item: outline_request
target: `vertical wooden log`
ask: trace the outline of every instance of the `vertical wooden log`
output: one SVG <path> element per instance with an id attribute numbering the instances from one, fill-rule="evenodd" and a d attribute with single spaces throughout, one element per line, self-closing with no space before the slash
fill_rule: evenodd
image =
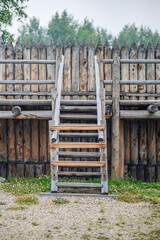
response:
<path id="1" fill-rule="evenodd" d="M 104 78 L 103 69 L 103 47 L 100 37 L 96 48 L 97 61 L 99 66 L 99 74 L 100 84 L 100 88 L 103 88 L 104 86 L 103 82 Z"/>
<path id="2" fill-rule="evenodd" d="M 108 165 L 109 176 L 110 178 L 110 174 L 111 170 L 110 172 L 111 158 L 111 119 L 110 119 L 108 120 L 107 121 L 107 149 Z M 104 64 L 104 79 L 106 80 L 110 80 L 112 79 L 111 72 L 111 64 Z M 111 59 L 111 49 L 108 41 L 106 40 L 105 45 L 104 43 L 104 47 L 103 49 L 104 51 L 103 56 L 104 54 L 104 59 Z M 112 85 L 109 85 L 105 84 L 105 91 L 107 92 L 109 92 L 107 91 L 112 92 Z M 112 99 L 112 96 L 106 96 L 107 101 Z"/>
<path id="3" fill-rule="evenodd" d="M 119 56 L 115 56 L 114 58 L 113 69 L 113 83 L 112 102 L 112 124 L 112 156 L 111 171 L 111 175 L 112 179 L 119 179 L 119 112 L 120 88 L 120 83 L 119 85 L 120 77 L 120 60 Z"/>
<path id="4" fill-rule="evenodd" d="M 26 162 L 30 161 L 31 157 L 31 121 L 29 120 L 23 120 L 24 122 L 24 155 L 24 162 Z M 30 58 L 30 46 L 29 41 L 30 40 L 26 39 L 25 44 L 23 51 L 23 58 L 29 60 Z M 30 80 L 30 76 L 31 72 L 30 68 L 30 64 L 24 64 L 24 80 Z M 24 85 L 23 87 L 24 92 L 30 92 L 31 89 L 30 84 L 26 84 L 28 85 Z M 29 99 L 31 97 L 27 96 L 24 96 L 25 99 Z M 26 108 L 29 109 L 31 108 Z"/>
<path id="5" fill-rule="evenodd" d="M 95 64 L 94 60 L 95 52 L 95 47 L 92 40 L 90 39 L 88 46 L 88 91 L 95 91 L 96 89 L 95 72 Z M 89 97 L 88 95 L 88 100 L 95 99 L 95 96 L 94 95 L 90 95 Z M 88 138 L 90 139 L 86 139 L 90 142 L 95 142 L 95 138 Z M 87 171 L 93 171 L 91 170 L 95 171 L 96 169 L 93 170 L 92 168 L 87 168 Z M 96 151 L 96 149 L 90 149 L 87 151 Z"/>
<path id="6" fill-rule="evenodd" d="M 126 175 L 128 172 L 128 165 L 130 162 L 130 143 L 131 145 L 130 138 L 130 124 L 129 120 L 126 120 L 122 122 L 122 120 L 120 120 L 120 149 L 122 149 L 122 151 L 120 151 L 120 161 L 122 164 L 124 156 L 125 165 L 125 169 L 124 171 Z M 124 80 L 129 80 L 129 64 L 121 64 L 121 79 Z M 121 59 L 128 59 L 129 57 L 129 50 L 126 41 L 124 41 L 122 46 L 121 49 Z M 129 92 L 129 85 L 122 85 L 121 87 L 121 91 L 124 92 Z M 122 95 L 121 99 L 128 100 L 129 100 L 129 97 L 125 96 L 123 97 Z M 122 170 L 120 176 L 122 179 Z M 125 125 L 125 129 L 124 127 Z"/>
<path id="7" fill-rule="evenodd" d="M 141 120 L 139 123 L 139 165 L 137 169 L 137 176 L 138 180 L 145 181 L 145 166 L 147 163 L 147 125 L 145 120 Z M 145 78 L 145 64 L 139 64 L 138 67 L 138 80 L 144 80 Z M 138 58 L 141 59 L 145 59 L 145 49 L 144 44 L 145 43 L 141 42 L 138 48 Z M 138 86 L 138 92 L 142 93 L 146 92 L 146 85 L 142 85 Z M 143 97 L 138 98 L 141 100 L 142 100 L 146 99 Z"/>
<path id="8" fill-rule="evenodd" d="M 131 122 L 131 167 L 130 165 L 131 176 L 136 179 L 137 177 L 137 166 L 136 166 L 138 163 L 138 121 L 134 120 L 132 121 Z M 130 80 L 137 80 L 137 64 L 130 64 Z M 130 59 L 136 59 L 137 57 L 137 47 L 134 41 L 133 41 L 131 45 L 130 52 Z M 138 88 L 137 89 L 137 85 L 130 85 L 130 92 L 132 93 L 137 92 Z M 135 100 L 138 98 L 134 97 L 131 97 L 131 100 Z"/>
<path id="9" fill-rule="evenodd" d="M 22 162 L 23 160 L 23 120 L 15 120 L 15 124 L 16 138 L 16 160 Z M 21 64 L 15 64 L 15 80 L 22 80 L 23 78 L 23 65 Z M 22 59 L 22 46 L 19 38 L 17 42 L 16 41 L 15 52 L 15 59 L 19 60 Z M 15 87 L 15 91 L 20 92 L 24 91 L 23 90 L 23 88 L 21 84 L 16 84 Z M 15 96 L 15 98 L 22 98 L 22 96 Z"/>
<path id="10" fill-rule="evenodd" d="M 72 66 L 72 85 L 71 87 L 72 91 L 79 91 L 79 49 L 78 45 L 76 41 L 76 39 L 74 39 L 72 43 L 72 64 L 71 62 Z M 73 99 L 79 99 L 79 97 L 77 96 L 73 96 Z"/>
<path id="11" fill-rule="evenodd" d="M 56 81 L 58 78 L 58 73 L 61 60 L 61 56 L 63 52 L 62 47 L 62 43 L 60 37 L 57 41 L 56 50 Z M 63 80 L 62 82 L 62 92 L 63 90 Z"/>
<path id="12" fill-rule="evenodd" d="M 147 125 L 147 137 L 148 143 L 147 147 L 148 151 L 148 164 L 146 172 L 146 181 L 155 181 L 155 173 L 156 155 L 156 121 L 154 120 L 148 120 Z M 155 76 L 155 68 L 154 64 L 147 64 L 147 79 L 152 80 L 154 80 Z M 151 43 L 152 42 L 149 42 L 147 48 L 147 59 L 154 59 L 154 49 Z M 151 93 L 155 93 L 155 85 L 147 85 L 147 92 Z M 156 99 L 153 97 L 148 97 L 148 99 Z M 154 171 L 154 175 L 153 173 Z"/>
<path id="13" fill-rule="evenodd" d="M 50 60 L 54 60 L 56 59 L 56 55 L 53 39 L 50 39 L 48 44 L 47 51 L 47 59 Z M 47 64 L 47 80 L 55 80 L 56 78 L 56 64 L 52 65 L 54 64 Z M 47 123 L 47 133 L 46 133 L 48 137 L 48 143 L 47 141 L 48 147 L 48 162 L 50 158 L 50 156 L 49 135 L 49 130 L 48 125 L 49 127 L 49 120 Z M 54 88 L 55 85 L 51 84 L 48 84 L 47 87 L 47 92 L 51 92 L 51 89 Z M 46 98 L 50 99 L 51 97 L 49 96 Z M 46 166 L 46 172 L 48 171 Z"/>
<path id="14" fill-rule="evenodd" d="M 31 159 L 32 161 L 37 162 L 39 159 L 39 139 L 38 124 L 38 120 L 32 120 L 31 123 L 31 140 L 32 144 Z M 31 48 L 31 59 L 34 60 L 38 59 L 38 51 L 37 46 L 35 40 L 33 40 Z M 38 80 L 38 64 L 31 64 L 31 80 Z M 36 92 L 38 92 L 38 85 L 31 85 L 31 91 Z M 38 99 L 38 96 L 32 96 L 32 99 Z"/>
<path id="15" fill-rule="evenodd" d="M 42 162 L 46 162 L 47 160 L 47 121 L 45 120 L 40 120 L 39 123 L 39 136 L 40 152 L 39 161 Z M 43 39 L 41 39 L 39 47 L 39 59 L 46 59 L 46 48 Z M 39 80 L 46 80 L 46 64 L 39 64 Z M 40 85 L 39 86 L 39 91 L 42 92 L 46 92 L 47 88 L 46 84 L 42 84 Z M 46 97 L 45 96 L 41 96 L 38 98 L 42 99 L 46 99 Z"/>
<path id="16" fill-rule="evenodd" d="M 10 161 L 14 161 L 16 160 L 15 149 L 15 127 L 14 120 L 8 120 L 8 160 Z M 12 61 L 14 57 L 13 46 L 10 38 L 9 37 L 6 47 L 6 59 L 12 59 Z M 6 80 L 13 80 L 14 78 L 14 65 L 12 64 L 6 64 Z M 11 91 L 11 93 L 14 89 L 14 86 L 10 84 L 7 84 L 7 91 Z M 7 99 L 13 99 L 13 97 L 12 96 L 8 96 Z M 12 108 L 8 108 L 8 110 L 10 109 Z"/>
<path id="17" fill-rule="evenodd" d="M 160 179 L 160 120 L 157 120 L 157 128 L 156 133 L 157 137 L 156 135 L 157 143 L 156 151 L 157 153 L 157 161 L 156 159 L 157 166 L 157 170 L 156 168 L 157 173 L 156 175 L 157 179 Z M 157 44 L 155 50 L 156 55 L 156 59 L 160 59 L 160 42 L 157 42 Z M 160 64 L 156 64 L 156 80 L 160 80 Z M 158 85 L 156 85 L 156 93 L 160 93 L 160 86 Z M 160 98 L 157 98 L 157 100 L 160 100 Z"/>
<path id="18" fill-rule="evenodd" d="M 0 162 L 3 161 L 7 162 L 7 137 L 6 120 L 0 120 Z M 0 59 L 5 59 L 5 46 L 1 37 L 0 38 Z M 4 80 L 5 82 L 5 64 L 0 64 L 0 80 Z M 0 91 L 6 91 L 6 85 L 0 85 Z M 5 99 L 5 97 L 3 96 L 1 96 L 0 99 Z M 1 107 L 0 109 L 3 110 L 5 110 L 5 107 Z M 6 170 L 3 166 L 1 169 L 5 169 L 6 172 Z M 3 177 L 5 174 L 4 172 Z M 0 176 L 2 176 L 1 174 Z M 2 167 L 2 164 L 1 165 Z M 3 174 L 3 171 L 2 172 Z"/>
<path id="19" fill-rule="evenodd" d="M 88 65 L 87 52 L 87 47 L 85 41 L 86 40 L 83 40 L 80 46 L 80 90 L 81 92 L 86 91 L 88 91 L 88 84 L 87 73 L 88 67 L 87 69 Z M 80 100 L 87 100 L 87 96 L 80 96 Z M 85 138 L 81 138 L 81 142 L 85 142 L 86 140 Z M 85 152 L 88 150 L 86 149 L 82 149 L 80 150 Z M 82 162 L 84 159 L 84 161 L 88 159 L 82 158 L 81 157 Z M 85 121 L 81 121 L 81 123 L 85 123 Z"/>

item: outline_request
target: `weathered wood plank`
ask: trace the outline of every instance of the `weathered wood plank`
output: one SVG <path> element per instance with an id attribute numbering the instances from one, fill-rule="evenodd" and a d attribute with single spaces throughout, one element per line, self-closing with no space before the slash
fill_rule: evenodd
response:
<path id="1" fill-rule="evenodd" d="M 51 165 L 56 166 L 66 166 L 75 167 L 73 166 L 79 167 L 77 166 L 82 167 L 100 167 L 105 166 L 106 162 L 105 164 L 105 161 L 101 162 L 97 161 L 51 161 Z"/>
<path id="2" fill-rule="evenodd" d="M 106 144 L 104 143 L 94 143 L 82 142 L 84 143 L 80 142 L 82 143 L 70 142 L 72 143 L 66 142 L 68 143 L 64 142 L 60 142 L 62 143 L 56 143 L 50 144 L 50 148 L 94 148 L 92 149 L 97 148 L 101 148 L 105 147 Z"/>
<path id="3" fill-rule="evenodd" d="M 31 124 L 30 120 L 25 120 L 23 124 L 24 124 L 24 130 L 23 134 L 24 138 L 24 162 L 29 162 L 31 158 Z M 23 58 L 29 60 L 30 58 L 30 46 L 29 41 L 27 38 L 25 44 L 23 51 Z M 26 81 L 26 80 L 30 81 L 30 76 L 31 72 L 30 65 L 28 64 L 24 64 L 24 81 Z M 30 92 L 30 84 L 26 85 L 24 85 L 23 88 L 24 92 Z M 30 99 L 30 97 L 28 96 L 24 96 L 24 99 Z M 30 108 L 28 107 L 27 109 L 29 110 Z"/>
<path id="4" fill-rule="evenodd" d="M 158 121 L 157 122 L 156 136 L 157 144 L 156 142 L 157 146 L 156 144 L 157 159 L 156 161 L 158 165 L 160 162 L 160 120 Z M 155 49 L 155 55 L 156 59 L 160 59 L 160 44 L 158 41 Z M 156 64 L 156 80 L 160 82 L 159 79 L 160 81 L 160 64 Z M 160 86 L 156 85 L 156 93 L 160 93 Z M 160 174 L 157 174 L 157 178 L 160 178 Z M 157 98 L 157 100 L 160 100 L 160 98 Z"/>
<path id="5" fill-rule="evenodd" d="M 40 121 L 39 122 L 39 161 L 42 162 L 46 162 L 47 160 L 47 129 L 48 131 L 47 124 L 48 124 L 46 120 L 42 120 Z M 42 59 L 46 59 L 46 48 L 43 40 L 41 39 L 39 46 L 38 52 L 40 61 Z M 46 65 L 44 64 L 39 64 L 39 80 L 47 79 L 46 78 Z M 42 84 L 44 85 L 39 85 L 39 89 L 37 89 L 41 92 L 46 92 L 47 88 L 46 84 Z M 46 99 L 46 97 L 44 96 L 40 96 L 39 99 Z"/>
<path id="6" fill-rule="evenodd" d="M 6 124 L 6 120 L 0 120 L 0 162 L 3 161 L 7 161 L 7 133 Z M 5 46 L 1 37 L 0 38 L 0 59 L 5 59 Z M 1 64 L 0 67 L 0 80 L 3 82 L 5 82 L 5 65 Z M 5 91 L 6 89 L 6 85 L 0 85 L 0 91 Z M 6 169 L 5 167 L 3 168 L 2 166 L 2 172 L 4 177 L 6 174 Z M 1 110 L 5 110 L 5 107 L 1 106 L 0 109 Z M 1 102 L 1 99 L 5 99 L 5 97 L 3 96 L 1 96 L 0 99 Z"/>
<path id="7" fill-rule="evenodd" d="M 141 120 L 148 119 L 159 119 L 160 117 L 160 111 L 158 111 L 154 113 L 150 113 L 146 110 L 121 110 L 120 113 L 120 118 L 123 119 L 128 119 L 132 120 L 137 119 Z M 141 140 L 142 142 L 145 137 L 143 131 L 142 134 L 142 140 Z"/>
<path id="8" fill-rule="evenodd" d="M 147 123 L 147 138 L 148 144 L 147 151 L 148 149 L 147 163 L 152 165 L 156 164 L 156 124 L 155 120 L 149 120 Z M 155 75 L 155 68 L 154 64 L 147 64 L 147 79 L 154 79 Z M 154 49 L 151 43 L 151 42 L 148 43 L 147 52 L 147 59 L 154 59 Z M 147 92 L 155 93 L 155 85 L 148 85 L 147 88 Z M 146 180 L 149 181 L 153 181 L 152 176 L 152 168 L 148 167 L 148 172 L 150 172 L 150 174 L 148 175 Z M 154 100 L 155 98 L 148 97 L 149 100 Z M 155 167 L 154 170 L 155 172 Z"/>
<path id="9" fill-rule="evenodd" d="M 13 120 L 8 120 L 8 160 L 10 161 L 14 161 L 16 160 L 15 145 L 15 124 Z M 13 59 L 14 56 L 13 47 L 12 43 L 10 38 L 9 37 L 6 47 L 6 59 Z M 14 76 L 14 68 L 13 64 L 6 64 L 6 80 L 13 80 Z M 13 91 L 14 89 L 13 85 L 8 84 L 7 87 L 7 91 Z M 13 97 L 9 96 L 8 95 L 7 99 L 13 99 Z M 8 106 L 8 110 L 10 109 Z"/>
<path id="10" fill-rule="evenodd" d="M 38 120 L 35 120 L 31 122 L 31 144 L 32 142 L 31 151 L 31 157 L 32 161 L 37 162 L 39 159 L 39 137 L 38 124 Z M 31 59 L 33 60 L 37 60 L 38 58 L 38 51 L 37 46 L 35 41 L 32 42 L 31 51 Z M 32 64 L 31 67 L 31 80 L 38 80 L 38 65 L 34 64 Z M 36 92 L 38 92 L 38 85 L 31 85 L 31 91 Z M 38 99 L 38 96 L 32 96 L 32 100 L 33 98 L 34 100 Z"/>
<path id="11" fill-rule="evenodd" d="M 60 151 L 59 153 L 58 151 L 58 156 L 63 157 L 77 158 L 77 156 L 80 157 L 95 158 L 99 158 L 101 154 L 98 152 L 72 152 L 74 151 L 70 152 L 66 152 Z"/>
<path id="12" fill-rule="evenodd" d="M 53 130 L 51 131 L 56 130 L 104 130 L 105 128 L 105 126 L 103 125 L 86 124 L 78 124 L 80 125 L 76 124 L 78 125 L 74 124 L 71 125 L 67 124 L 69 125 L 63 124 L 64 125 L 60 124 L 62 125 L 56 125 L 50 126 L 50 130 Z"/>
<path id="13" fill-rule="evenodd" d="M 88 187 L 93 188 L 91 187 L 98 188 L 102 187 L 102 184 L 94 183 L 74 183 L 64 182 L 61 182 L 57 183 L 57 186 L 62 187 Z"/>

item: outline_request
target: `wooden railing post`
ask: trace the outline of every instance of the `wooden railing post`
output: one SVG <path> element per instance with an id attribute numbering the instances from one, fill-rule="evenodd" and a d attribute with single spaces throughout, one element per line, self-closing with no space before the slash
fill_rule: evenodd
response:
<path id="1" fill-rule="evenodd" d="M 111 171 L 111 178 L 114 179 L 119 179 L 119 109 L 120 91 L 120 60 L 119 56 L 115 56 L 114 58 L 113 67 L 113 84 L 112 103 L 112 110 L 113 108 L 112 117 L 112 154 Z"/>

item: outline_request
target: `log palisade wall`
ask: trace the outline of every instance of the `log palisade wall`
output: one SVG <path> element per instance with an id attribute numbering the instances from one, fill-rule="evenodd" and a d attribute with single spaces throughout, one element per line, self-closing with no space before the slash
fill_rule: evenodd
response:
<path id="1" fill-rule="evenodd" d="M 0 39 L 0 59 L 54 59 L 58 60 L 61 54 L 65 56 L 62 93 L 62 99 L 95 99 L 95 92 L 96 88 L 95 83 L 94 56 L 97 53 L 100 69 L 100 86 L 106 88 L 106 99 L 112 99 L 111 93 L 112 89 L 111 85 L 103 85 L 103 79 L 108 80 L 112 80 L 112 64 L 107 64 L 103 65 L 102 60 L 112 58 L 117 55 L 124 59 L 144 59 L 160 58 L 160 42 L 154 49 L 150 41 L 146 49 L 141 41 L 138 47 L 134 42 L 128 47 L 125 41 L 120 49 L 115 41 L 111 48 L 107 40 L 103 47 L 100 39 L 96 47 L 91 40 L 87 46 L 84 40 L 79 48 L 75 39 L 71 44 L 67 39 L 63 47 L 60 38 L 55 46 L 51 39 L 46 47 L 42 39 L 38 47 L 34 41 L 30 47 L 27 39 L 24 48 L 18 40 L 13 48 L 10 38 L 5 46 Z M 48 121 L 44 120 L 0 120 L 0 175 L 5 177 L 9 175 L 16 174 L 21 177 L 26 176 L 36 176 L 49 173 L 50 169 L 49 162 L 49 138 Z M 124 168 L 120 169 L 120 175 L 130 173 L 132 177 L 145 181 L 153 181 L 160 178 L 160 120 L 120 120 L 120 160 L 124 164 Z M 0 80 L 17 80 L 51 80 L 56 78 L 57 72 L 55 65 L 35 64 L 0 64 Z M 160 80 L 160 64 L 121 64 L 121 80 L 136 80 L 153 79 Z M 121 99 L 127 100 L 132 99 L 160 99 L 160 85 L 121 85 Z M 39 92 L 50 92 L 53 85 L 15 85 L 7 84 L 5 85 L 0 85 L 0 91 Z M 107 135 L 108 159 L 109 167 L 111 164 L 111 120 L 107 120 Z M 26 98 L 35 99 L 49 99 L 51 96 L 39 96 L 35 95 L 29 96 L 2 96 L 1 94 L 0 99 Z M 148 97 L 147 95 L 139 96 L 137 93 L 155 93 L 154 97 Z M 64 92 L 78 92 L 74 96 L 66 95 L 64 97 Z M 2 106 L 0 110 L 10 110 L 11 107 L 4 107 Z M 30 107 L 32 109 L 45 109 L 41 107 Z M 30 109 L 24 106 L 23 110 Z M 90 95 L 85 93 L 90 91 Z M 135 93 L 133 97 L 130 93 Z"/>

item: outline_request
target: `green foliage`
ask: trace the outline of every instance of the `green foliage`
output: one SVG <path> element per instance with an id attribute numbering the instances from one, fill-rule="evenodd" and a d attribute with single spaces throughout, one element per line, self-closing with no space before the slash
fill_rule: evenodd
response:
<path id="1" fill-rule="evenodd" d="M 65 199 L 61 198 L 57 198 L 57 199 L 51 201 L 56 205 L 61 205 L 69 203 L 69 201 Z"/>
<path id="2" fill-rule="evenodd" d="M 17 203 L 21 205 L 25 205 L 23 204 L 29 205 L 38 204 L 38 198 L 36 196 L 30 195 L 25 195 L 17 197 L 16 202 Z"/>
<path id="3" fill-rule="evenodd" d="M 64 10 L 60 16 L 58 12 L 57 11 L 53 17 L 52 15 L 52 18 L 48 25 L 48 29 L 47 34 L 49 37 L 52 37 L 54 42 L 56 43 L 58 38 L 60 37 L 62 42 L 64 43 L 65 39 L 67 38 L 71 41 L 73 41 L 73 39 L 76 35 L 77 29 L 78 29 L 78 25 L 77 21 L 75 21 L 73 16 L 69 14 L 68 14 L 66 10 Z"/>
<path id="4" fill-rule="evenodd" d="M 25 12 L 25 7 L 24 3 L 29 1 L 27 0 L 1 0 L 0 3 L 0 34 L 2 37 L 4 42 L 6 42 L 7 38 L 11 35 L 10 34 L 6 29 L 7 26 L 11 26 L 14 18 L 17 18 L 18 21 L 22 21 L 22 18 L 26 18 L 27 16 Z M 11 37 L 13 41 L 13 34 Z"/>
<path id="5" fill-rule="evenodd" d="M 39 44 L 41 39 L 43 38 L 46 43 L 48 40 L 47 36 L 46 35 L 46 31 L 48 31 L 40 26 L 40 20 L 35 17 L 34 17 L 30 19 L 29 23 L 25 24 L 22 25 L 20 29 L 18 29 L 19 35 L 20 33 L 20 38 L 22 42 L 23 46 L 25 44 L 25 40 L 28 38 L 30 43 L 32 43 L 33 39 Z"/>
<path id="6" fill-rule="evenodd" d="M 155 45 L 156 47 L 156 43 L 160 40 L 160 36 L 157 31 L 155 32 L 154 32 L 148 27 L 141 26 L 140 28 L 136 27 L 135 24 L 130 24 L 132 25 L 126 24 L 128 25 L 125 25 L 118 35 L 117 41 L 119 46 L 121 47 L 125 39 L 127 43 L 129 47 L 130 46 L 133 40 L 134 40 L 137 45 L 138 46 L 142 40 L 144 43 L 146 47 L 148 43 L 150 41 L 151 41 L 154 47 Z"/>

